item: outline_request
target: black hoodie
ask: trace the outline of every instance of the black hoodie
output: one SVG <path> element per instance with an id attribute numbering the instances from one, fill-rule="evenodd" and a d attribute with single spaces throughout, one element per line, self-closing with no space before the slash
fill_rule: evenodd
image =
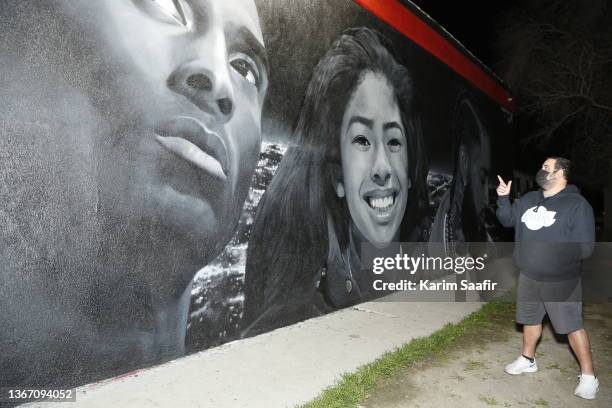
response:
<path id="1" fill-rule="evenodd" d="M 564 189 L 550 197 L 544 197 L 542 190 L 532 191 L 526 194 L 511 205 L 507 195 L 498 197 L 496 214 L 502 226 L 515 228 L 515 244 L 514 257 L 520 272 L 533 279 L 543 281 L 557 281 L 579 277 L 581 260 L 589 256 L 594 250 L 595 232 L 593 210 L 589 203 L 581 196 L 578 187 L 569 184 Z"/>

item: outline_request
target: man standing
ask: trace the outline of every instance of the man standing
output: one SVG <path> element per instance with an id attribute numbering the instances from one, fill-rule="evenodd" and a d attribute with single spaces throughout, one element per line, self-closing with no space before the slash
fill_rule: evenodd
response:
<path id="1" fill-rule="evenodd" d="M 509 198 L 512 180 L 506 184 L 499 175 L 497 216 L 502 225 L 515 228 L 515 251 L 514 256 L 520 271 L 518 283 L 516 321 L 523 326 L 523 340 L 522 355 L 504 369 L 509 374 L 533 373 L 538 370 L 535 358 L 535 349 L 542 332 L 542 320 L 547 313 L 556 332 L 568 335 L 569 343 L 579 362 L 581 369 L 580 381 L 574 392 L 575 395 L 587 399 L 595 399 L 599 383 L 594 373 L 589 339 L 582 322 L 581 282 L 580 275 L 581 261 L 592 253 L 594 246 L 594 221 L 592 208 L 580 194 L 577 187 L 567 183 L 572 163 L 563 157 L 549 157 L 535 176 L 541 190 L 529 192 L 511 205 Z"/>

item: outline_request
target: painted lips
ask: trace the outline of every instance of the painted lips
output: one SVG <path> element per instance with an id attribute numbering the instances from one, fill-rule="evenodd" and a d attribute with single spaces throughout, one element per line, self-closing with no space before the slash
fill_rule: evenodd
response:
<path id="1" fill-rule="evenodd" d="M 376 190 L 366 194 L 364 198 L 370 208 L 374 210 L 377 214 L 382 215 L 388 214 L 395 204 L 398 193 L 397 191 L 390 189 L 384 190 Z"/>
<path id="2" fill-rule="evenodd" d="M 223 141 L 219 135 L 207 129 L 205 125 L 196 119 L 188 117 L 178 117 L 159 125 L 155 130 L 157 142 L 166 149 L 214 177 L 223 181 L 227 180 L 228 166 L 228 154 Z"/>

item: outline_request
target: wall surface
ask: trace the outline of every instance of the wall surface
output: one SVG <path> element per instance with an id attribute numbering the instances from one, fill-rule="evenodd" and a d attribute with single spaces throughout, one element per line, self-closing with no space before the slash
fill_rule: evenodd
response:
<path id="1" fill-rule="evenodd" d="M 0 3 L 0 374 L 0 385 L 63 386 L 83 384 L 159 363 L 243 337 L 251 336 L 375 298 L 370 275 L 360 265 L 363 244 L 384 248 L 395 242 L 490 242 L 506 239 L 494 218 L 495 175 L 511 176 L 511 117 L 490 95 L 358 4 L 349 0 L 167 0 L 85 1 L 5 0 Z"/>

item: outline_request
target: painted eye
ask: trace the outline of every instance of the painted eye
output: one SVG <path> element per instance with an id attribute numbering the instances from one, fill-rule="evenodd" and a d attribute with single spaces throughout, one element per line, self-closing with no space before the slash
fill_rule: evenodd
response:
<path id="1" fill-rule="evenodd" d="M 362 135 L 358 135 L 352 139 L 352 144 L 355 144 L 361 150 L 367 150 L 371 145 L 370 141 L 364 136 Z"/>
<path id="2" fill-rule="evenodd" d="M 248 81 L 248 82 L 257 87 L 259 87 L 260 81 L 260 76 L 259 71 L 256 64 L 247 55 L 243 54 L 239 54 L 230 60 L 230 64 L 234 70 Z"/>
<path id="3" fill-rule="evenodd" d="M 187 20 L 181 0 L 141 0 L 140 3 L 143 9 L 150 15 L 151 15 L 159 20 L 169 23 L 176 24 L 182 26 L 187 26 Z"/>
<path id="4" fill-rule="evenodd" d="M 395 138 L 394 138 L 390 140 L 389 140 L 387 144 L 392 152 L 397 152 L 401 150 L 402 144 L 400 140 Z"/>

